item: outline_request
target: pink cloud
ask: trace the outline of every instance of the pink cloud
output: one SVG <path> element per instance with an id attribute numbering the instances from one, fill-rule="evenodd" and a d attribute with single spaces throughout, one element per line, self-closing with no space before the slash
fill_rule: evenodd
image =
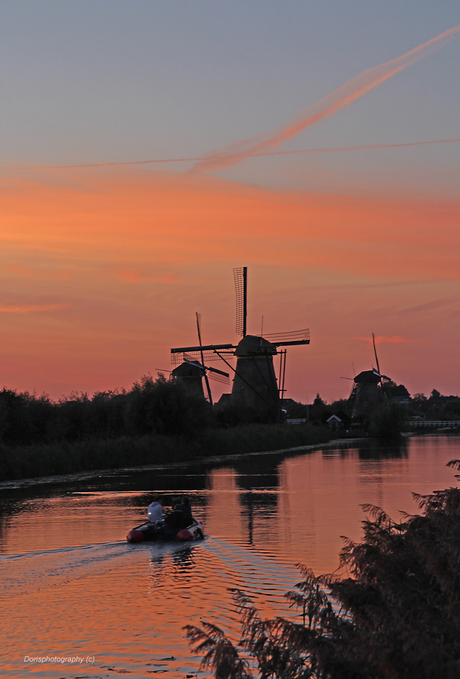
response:
<path id="1" fill-rule="evenodd" d="M 49 304 L 13 305 L 0 305 L 0 313 L 9 314 L 23 314 L 36 313 L 59 310 L 62 309 L 69 308 L 71 304 L 65 303 L 61 303 L 59 304 Z"/>
<path id="2" fill-rule="evenodd" d="M 416 339 L 398 335 L 394 336 L 387 336 L 381 335 L 375 337 L 376 344 L 392 344 L 396 345 L 405 344 L 419 344 L 427 341 L 423 339 Z M 372 345 L 372 337 L 353 337 L 352 339 L 363 341 L 371 345 Z"/>

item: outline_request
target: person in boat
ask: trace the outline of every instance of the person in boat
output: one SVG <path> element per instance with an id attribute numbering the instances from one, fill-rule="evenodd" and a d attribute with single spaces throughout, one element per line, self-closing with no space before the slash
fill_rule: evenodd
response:
<path id="1" fill-rule="evenodd" d="M 178 498 L 174 498 L 172 505 L 172 511 L 165 516 L 165 530 L 167 534 L 171 535 L 176 533 L 192 524 L 193 520 L 192 512 L 190 502 L 188 498 L 184 498 L 182 501 Z"/>
<path id="2" fill-rule="evenodd" d="M 180 506 L 183 516 L 186 527 L 190 526 L 193 522 L 193 518 L 191 505 L 188 497 L 184 497 Z"/>

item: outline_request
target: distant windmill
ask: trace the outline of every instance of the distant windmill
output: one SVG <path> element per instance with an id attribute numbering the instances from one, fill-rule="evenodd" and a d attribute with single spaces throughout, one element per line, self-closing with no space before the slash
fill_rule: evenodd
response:
<path id="1" fill-rule="evenodd" d="M 386 376 L 381 374 L 376 348 L 374 332 L 372 334 L 373 347 L 377 367 L 360 373 L 353 378 L 353 387 L 348 402 L 348 410 L 351 415 L 352 419 L 371 416 L 376 409 L 383 403 L 388 404 L 387 396 L 385 390 L 384 383 L 392 381 Z"/>
<path id="2" fill-rule="evenodd" d="M 229 373 L 223 371 L 209 366 L 204 365 L 204 353 L 202 349 L 200 352 L 200 361 L 194 360 L 194 357 L 184 353 L 183 362 L 172 371 L 173 378 L 184 380 L 189 390 L 197 395 L 205 397 L 202 384 L 202 379 L 204 376 L 208 398 L 211 405 L 213 404 L 208 375 L 218 381 L 227 384 L 229 379 Z M 196 320 L 199 344 L 200 348 L 202 344 L 201 339 L 201 315 L 196 312 Z"/>
<path id="3" fill-rule="evenodd" d="M 236 296 L 236 330 L 243 338 L 237 343 L 202 345 L 200 332 L 198 346 L 183 347 L 171 349 L 172 363 L 178 363 L 186 357 L 190 360 L 199 360 L 203 366 L 205 360 L 222 359 L 234 373 L 231 401 L 240 403 L 276 418 L 279 413 L 280 398 L 284 392 L 284 383 L 286 350 L 278 352 L 279 347 L 310 344 L 309 329 L 259 336 L 247 334 L 247 267 L 234 269 L 234 277 Z M 277 383 L 273 362 L 273 357 L 278 354 L 281 356 L 279 382 Z M 233 356 L 237 357 L 236 369 L 232 367 L 227 359 Z"/>

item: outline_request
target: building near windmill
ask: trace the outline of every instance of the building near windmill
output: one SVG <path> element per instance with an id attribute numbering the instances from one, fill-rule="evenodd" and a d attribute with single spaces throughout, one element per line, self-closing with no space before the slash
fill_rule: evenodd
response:
<path id="1" fill-rule="evenodd" d="M 204 374 L 215 369 L 208 368 L 208 362 L 217 359 L 223 361 L 234 374 L 231 396 L 225 400 L 229 404 L 238 405 L 256 411 L 263 417 L 275 420 L 280 417 L 280 405 L 284 392 L 284 387 L 286 360 L 286 346 L 310 344 L 309 329 L 266 335 L 253 335 L 247 333 L 247 267 L 234 268 L 237 316 L 236 331 L 243 338 L 237 343 L 202 345 L 199 324 L 198 326 L 199 345 L 171 349 L 172 362 L 177 364 L 184 361 L 191 361 L 202 367 Z M 274 356 L 280 357 L 278 380 L 275 372 Z M 235 368 L 228 362 L 233 357 L 237 357 Z M 210 390 L 208 398 L 211 402 Z"/>

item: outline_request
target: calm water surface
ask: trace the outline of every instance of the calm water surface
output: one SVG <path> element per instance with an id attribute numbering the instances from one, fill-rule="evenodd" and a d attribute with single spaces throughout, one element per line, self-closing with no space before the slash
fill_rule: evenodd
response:
<path id="1" fill-rule="evenodd" d="M 182 629 L 185 624 L 200 624 L 201 619 L 211 621 L 234 636 L 239 624 L 228 588 L 241 588 L 251 595 L 266 615 L 293 615 L 283 596 L 299 579 L 296 563 L 306 564 L 319 574 L 336 569 L 343 536 L 360 539 L 363 503 L 376 504 L 398 519 L 398 511 L 418 511 L 410 492 L 427 493 L 456 484 L 453 471 L 444 466 L 452 458 L 460 458 L 460 436 L 411 438 L 400 448 L 386 449 L 369 443 L 291 456 L 253 456 L 219 465 L 175 468 L 23 489 L 0 489 L 0 569 L 2 600 L 0 619 L 2 646 L 0 677 L 111 677 L 118 675 L 172 679 L 209 676 L 199 670 L 199 659 L 191 654 Z M 205 524 L 206 541 L 194 544 L 128 545 L 124 539 L 129 529 L 141 522 L 154 493 L 166 504 L 175 495 L 189 494 L 196 516 Z M 30 662 L 30 658 L 47 658 L 47 662 Z"/>

